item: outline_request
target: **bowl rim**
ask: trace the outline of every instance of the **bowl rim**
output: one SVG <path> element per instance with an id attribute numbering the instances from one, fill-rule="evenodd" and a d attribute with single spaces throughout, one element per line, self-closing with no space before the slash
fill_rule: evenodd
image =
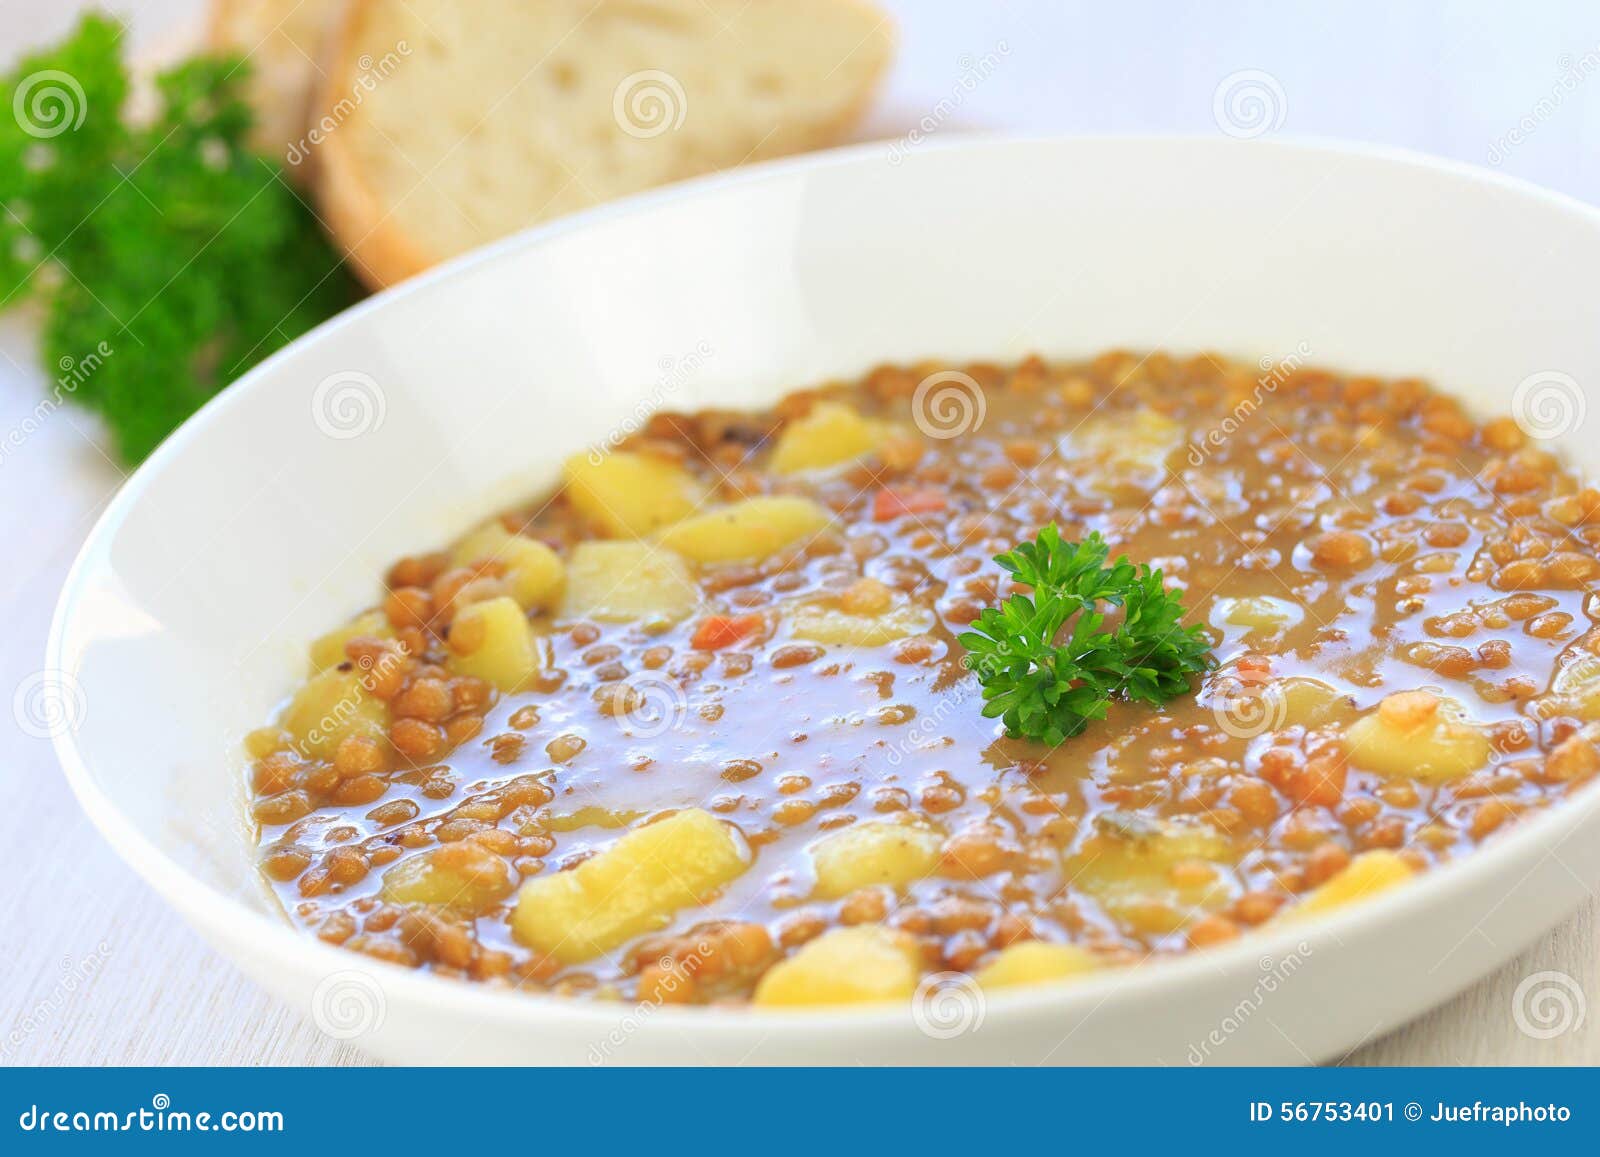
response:
<path id="1" fill-rule="evenodd" d="M 1455 902 L 1500 874 L 1502 867 L 1537 849 L 1549 854 L 1584 825 L 1600 819 L 1600 788 L 1579 792 L 1493 836 L 1465 857 L 1431 869 L 1409 885 L 1307 921 L 1260 928 L 1225 945 L 1049 984 L 985 994 L 985 1023 L 999 1028 L 1038 1016 L 1088 1016 L 1108 1002 L 1196 986 L 1219 975 L 1255 976 L 1278 958 L 1343 946 L 1345 935 L 1370 925 L 1397 925 L 1437 903 Z M 592 1030 L 598 1046 L 639 1006 L 466 983 L 349 952 L 320 940 L 198 878 L 141 831 L 96 784 L 72 729 L 54 735 L 54 750 L 79 804 L 115 852 L 209 940 L 214 927 L 232 941 L 257 944 L 264 959 L 294 958 L 310 972 L 369 970 L 393 1005 L 419 1003 L 458 1017 L 465 1030 L 483 1016 L 523 1029 L 555 1019 Z M 69 570 L 54 610 L 44 657 L 46 670 L 66 671 L 66 636 L 78 603 L 108 540 L 157 475 L 203 436 L 235 399 L 268 386 L 281 361 L 371 312 L 572 233 L 720 191 L 800 179 L 811 172 L 884 161 L 891 141 L 881 140 L 754 164 L 635 194 L 514 233 L 452 259 L 353 305 L 276 351 L 205 403 L 125 480 L 90 529 Z M 1553 212 L 1600 232 L 1600 206 L 1482 166 L 1393 146 L 1320 137 L 1283 135 L 1246 141 L 1206 134 L 1039 134 L 951 132 L 901 157 L 903 167 L 914 168 L 922 156 L 955 152 L 1070 149 L 1086 145 L 1236 150 L 1333 157 L 1498 189 L 1515 199 L 1510 208 Z M 821 1032 L 843 1040 L 905 1025 L 908 1009 L 902 1001 L 797 1009 L 648 1005 L 648 1019 L 672 1030 L 811 1039 Z"/>

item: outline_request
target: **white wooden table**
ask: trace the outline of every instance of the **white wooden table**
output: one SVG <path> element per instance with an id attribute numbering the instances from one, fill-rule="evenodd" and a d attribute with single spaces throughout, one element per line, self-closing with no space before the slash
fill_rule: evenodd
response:
<path id="1" fill-rule="evenodd" d="M 977 128 L 1048 132 L 1219 132 L 1219 118 L 1235 132 L 1284 132 L 1382 141 L 1490 165 L 1587 199 L 1600 201 L 1600 8 L 1585 0 L 1537 5 L 1259 2 L 1222 5 L 1051 3 L 968 4 L 961 0 L 891 0 L 903 34 L 897 69 L 862 135 L 897 138 L 919 124 L 937 134 Z M 279 1006 L 201 943 L 103 844 L 71 799 L 47 742 L 26 737 L 0 710 L 0 844 L 6 863 L 0 898 L 0 1064 L 361 1064 L 366 1059 Z M 0 462 L 0 638 L 0 691 L 9 696 L 40 665 L 50 610 L 71 558 L 123 474 L 96 448 L 94 422 L 71 408 L 60 410 Z M 1512 1005 L 1520 984 L 1537 972 L 1559 971 L 1600 1001 L 1600 942 L 1594 901 L 1507 967 L 1395 1033 L 1367 1043 L 1348 1059 L 1357 1064 L 1600 1063 L 1600 1008 L 1546 1040 L 1519 1030 Z M 31 340 L 32 318 L 0 317 L 0 433 L 19 427 L 46 392 Z M 0 62 L 59 35 L 72 21 L 71 6 L 0 0 Z M 195 26 L 192 0 L 123 2 L 139 51 L 169 48 Z M 1262 96 L 1264 114 L 1227 101 L 1229 94 Z"/>

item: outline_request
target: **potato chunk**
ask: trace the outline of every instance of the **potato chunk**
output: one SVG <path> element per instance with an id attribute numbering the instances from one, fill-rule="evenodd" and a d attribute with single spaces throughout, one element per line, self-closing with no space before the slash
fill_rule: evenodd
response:
<path id="1" fill-rule="evenodd" d="M 621 622 L 648 619 L 677 620 L 688 614 L 699 602 L 699 591 L 683 560 L 671 551 L 648 543 L 587 542 L 576 545 L 568 562 L 566 594 L 561 611 L 562 617 Z"/>
<path id="2" fill-rule="evenodd" d="M 345 646 L 351 640 L 360 637 L 387 639 L 394 637 L 388 618 L 381 611 L 372 610 L 362 614 L 348 624 L 318 637 L 310 646 L 310 657 L 314 673 L 325 671 L 346 661 Z"/>
<path id="3" fill-rule="evenodd" d="M 465 841 L 441 845 L 432 851 L 401 860 L 383 874 L 382 897 L 392 903 L 430 905 L 476 915 L 486 911 L 511 894 L 515 886 L 515 877 L 506 859 L 477 844 Z"/>
<path id="4" fill-rule="evenodd" d="M 625 451 L 615 451 L 594 462 L 588 455 L 575 455 L 565 463 L 567 494 L 574 507 L 611 536 L 642 538 L 689 515 L 704 498 L 704 488 L 683 468 L 663 459 Z"/>
<path id="5" fill-rule="evenodd" d="M 1284 706 L 1283 724 L 1314 727 L 1346 718 L 1354 714 L 1355 706 L 1353 699 L 1325 682 L 1310 677 L 1292 676 L 1275 682 L 1277 693 L 1281 695 Z"/>
<path id="6" fill-rule="evenodd" d="M 1172 419 L 1150 408 L 1142 408 L 1130 416 L 1124 413 L 1106 414 L 1087 421 L 1067 436 L 1065 450 L 1070 453 L 1086 454 L 1101 459 L 1114 469 L 1129 473 L 1145 474 L 1162 472 L 1170 455 L 1183 444 L 1185 428 Z"/>
<path id="7" fill-rule="evenodd" d="M 594 805 L 585 805 L 566 811 L 545 811 L 540 813 L 536 821 L 538 831 L 570 832 L 589 827 L 596 827 L 616 830 L 628 827 L 645 819 L 649 813 L 632 809 L 622 810 Z"/>
<path id="8" fill-rule="evenodd" d="M 1584 721 L 1600 721 L 1600 657 L 1581 653 L 1575 660 L 1560 668 L 1556 674 L 1548 694 L 1532 701 L 1533 709 L 1537 717 L 1546 719 L 1559 715 L 1568 715 Z"/>
<path id="9" fill-rule="evenodd" d="M 1214 623 L 1242 627 L 1252 634 L 1272 635 L 1301 621 L 1305 615 L 1303 609 L 1292 601 L 1268 596 L 1253 596 L 1241 598 L 1218 598 L 1213 606 L 1212 619 Z"/>
<path id="10" fill-rule="evenodd" d="M 790 545 L 808 539 L 832 523 L 832 513 L 810 499 L 791 496 L 762 496 L 742 500 L 682 520 L 660 532 L 657 541 L 695 562 L 758 561 Z"/>
<path id="11" fill-rule="evenodd" d="M 1112 918 L 1143 932 L 1161 934 L 1175 932 L 1197 917 L 1222 906 L 1228 896 L 1224 874 L 1233 858 L 1231 841 L 1207 824 L 1151 820 L 1129 813 L 1109 813 L 1097 820 L 1097 827 L 1066 866 L 1067 875 L 1078 887 L 1095 898 Z"/>
<path id="12" fill-rule="evenodd" d="M 508 532 L 496 520 L 478 528 L 457 544 L 452 553 L 452 562 L 457 566 L 467 566 L 487 561 L 501 563 L 512 597 L 525 609 L 548 609 L 559 599 L 565 582 L 565 567 L 557 553 L 542 542 Z"/>
<path id="13" fill-rule="evenodd" d="M 742 874 L 750 864 L 749 852 L 734 830 L 706 810 L 688 809 L 630 831 L 607 848 L 570 870 L 528 880 L 520 890 L 512 919 L 512 930 L 519 941 L 569 964 L 584 961 L 616 947 L 633 937 L 665 927 L 679 909 L 703 903 L 714 891 Z"/>
<path id="14" fill-rule="evenodd" d="M 362 681 L 363 673 L 356 669 L 345 671 L 331 668 L 309 679 L 294 696 L 279 722 L 283 729 L 289 733 L 294 749 L 311 758 L 330 758 L 341 741 L 348 736 L 366 736 L 386 743 L 389 723 L 388 704 L 368 693 Z"/>
<path id="15" fill-rule="evenodd" d="M 1027 986 L 1059 980 L 1093 971 L 1100 966 L 1098 959 L 1087 950 L 1071 945 L 1038 941 L 1023 941 L 1006 947 L 975 976 L 981 987 L 986 989 Z"/>
<path id="16" fill-rule="evenodd" d="M 833 466 L 862 456 L 877 447 L 882 437 L 881 426 L 861 416 L 853 407 L 837 403 L 819 403 L 807 415 L 786 424 L 774 450 L 771 461 L 772 468 L 779 473 L 790 473 Z"/>
<path id="17" fill-rule="evenodd" d="M 804 604 L 794 612 L 791 622 L 791 633 L 797 638 L 836 645 L 875 646 L 929 631 L 934 626 L 934 615 L 929 609 L 903 603 L 878 614 L 854 614 L 838 609 Z"/>
<path id="18" fill-rule="evenodd" d="M 459 674 L 480 678 L 503 691 L 512 691 L 522 686 L 542 665 L 539 647 L 523 609 L 508 595 L 465 606 L 456 615 L 450 627 L 450 669 Z"/>
<path id="19" fill-rule="evenodd" d="M 866 925 L 833 929 L 801 947 L 793 956 L 773 966 L 760 980 L 754 994 L 754 1004 L 770 1006 L 813 1006 L 850 1004 L 910 998 L 917 989 L 921 968 L 916 943 L 907 935 L 878 926 Z"/>
<path id="20" fill-rule="evenodd" d="M 466 567 L 494 559 L 498 551 L 512 536 L 498 520 L 492 520 L 477 527 L 456 543 L 450 552 L 451 566 Z"/>
<path id="21" fill-rule="evenodd" d="M 1489 762 L 1491 744 L 1484 729 L 1466 721 L 1459 705 L 1425 690 L 1393 693 L 1382 701 L 1376 710 L 1353 723 L 1344 734 L 1346 753 L 1352 765 L 1385 776 L 1411 777 L 1435 783 L 1445 783 L 1466 775 Z"/>
<path id="22" fill-rule="evenodd" d="M 1383 848 L 1358 854 L 1347 865 L 1284 912 L 1282 919 L 1294 919 L 1321 913 L 1364 900 L 1402 884 L 1416 874 L 1410 864 L 1393 852 Z"/>
<path id="23" fill-rule="evenodd" d="M 898 888 L 932 873 L 938 862 L 943 837 L 929 829 L 885 821 L 868 821 L 837 830 L 814 845 L 811 852 L 816 878 L 816 895 L 822 898 L 839 898 L 857 889 L 874 885 L 890 885 Z"/>

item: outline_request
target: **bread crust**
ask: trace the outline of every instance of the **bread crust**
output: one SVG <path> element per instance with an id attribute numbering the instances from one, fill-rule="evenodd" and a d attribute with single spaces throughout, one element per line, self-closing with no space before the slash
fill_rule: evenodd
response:
<path id="1" fill-rule="evenodd" d="M 400 230 L 364 177 L 343 135 L 335 129 L 314 151 L 313 186 L 321 217 L 335 244 L 345 253 L 356 277 L 375 291 L 396 283 L 432 265 L 428 255 Z M 310 124 L 314 125 L 336 103 L 337 93 L 348 91 L 354 80 L 351 70 L 356 56 L 352 48 L 368 18 L 374 0 L 349 0 L 341 18 L 334 26 L 328 40 L 324 76 L 313 97 Z"/>
<path id="2" fill-rule="evenodd" d="M 374 291 L 391 286 L 438 263 L 446 256 L 431 249 L 423 238 L 409 234 L 389 212 L 350 146 L 349 135 L 334 129 L 314 148 L 313 188 L 322 219 L 336 245 L 345 253 L 357 277 Z M 376 5 L 394 0 L 347 0 L 342 17 L 333 27 L 326 42 L 324 78 L 315 93 L 308 122 L 313 127 L 355 83 L 354 65 L 364 29 Z M 886 52 L 883 60 L 838 115 L 812 127 L 788 154 L 832 145 L 860 118 L 888 67 L 893 52 Z M 886 25 L 889 17 L 866 0 L 844 0 Z M 530 218 L 526 226 L 536 225 L 540 219 Z"/>

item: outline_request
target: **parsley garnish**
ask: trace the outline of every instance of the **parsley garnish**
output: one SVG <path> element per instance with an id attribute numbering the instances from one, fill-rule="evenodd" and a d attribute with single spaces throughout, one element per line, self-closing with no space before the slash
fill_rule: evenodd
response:
<path id="1" fill-rule="evenodd" d="M 1109 548 L 1097 532 L 1080 542 L 1063 541 L 1054 524 L 1044 527 L 1036 538 L 996 557 L 996 563 L 1032 592 L 1013 594 L 998 606 L 986 608 L 958 640 L 969 652 L 967 663 L 981 681 L 985 717 L 1001 717 L 1009 735 L 1055 745 L 1082 732 L 1090 720 L 1103 718 L 1113 697 L 1159 704 L 1189 690 L 1189 678 L 1210 667 L 1209 644 L 1198 626 L 1182 627 L 1181 592 L 1165 590 L 1161 571 L 1121 558 L 1106 566 Z M 1108 629 L 1103 607 L 1121 607 L 1121 621 Z"/>
<path id="2" fill-rule="evenodd" d="M 214 393 L 279 347 L 357 299 L 357 288 L 277 164 L 253 154 L 246 141 L 253 117 L 244 99 L 245 67 L 236 59 L 199 57 L 180 64 L 156 78 L 157 108 L 135 123 L 126 116 L 130 81 L 120 56 L 122 29 L 112 20 L 90 14 L 64 43 L 20 61 L 0 86 L 0 311 L 31 300 L 44 304 L 41 354 L 56 387 L 45 407 L 70 397 L 102 414 L 120 457 L 135 463 Z"/>

